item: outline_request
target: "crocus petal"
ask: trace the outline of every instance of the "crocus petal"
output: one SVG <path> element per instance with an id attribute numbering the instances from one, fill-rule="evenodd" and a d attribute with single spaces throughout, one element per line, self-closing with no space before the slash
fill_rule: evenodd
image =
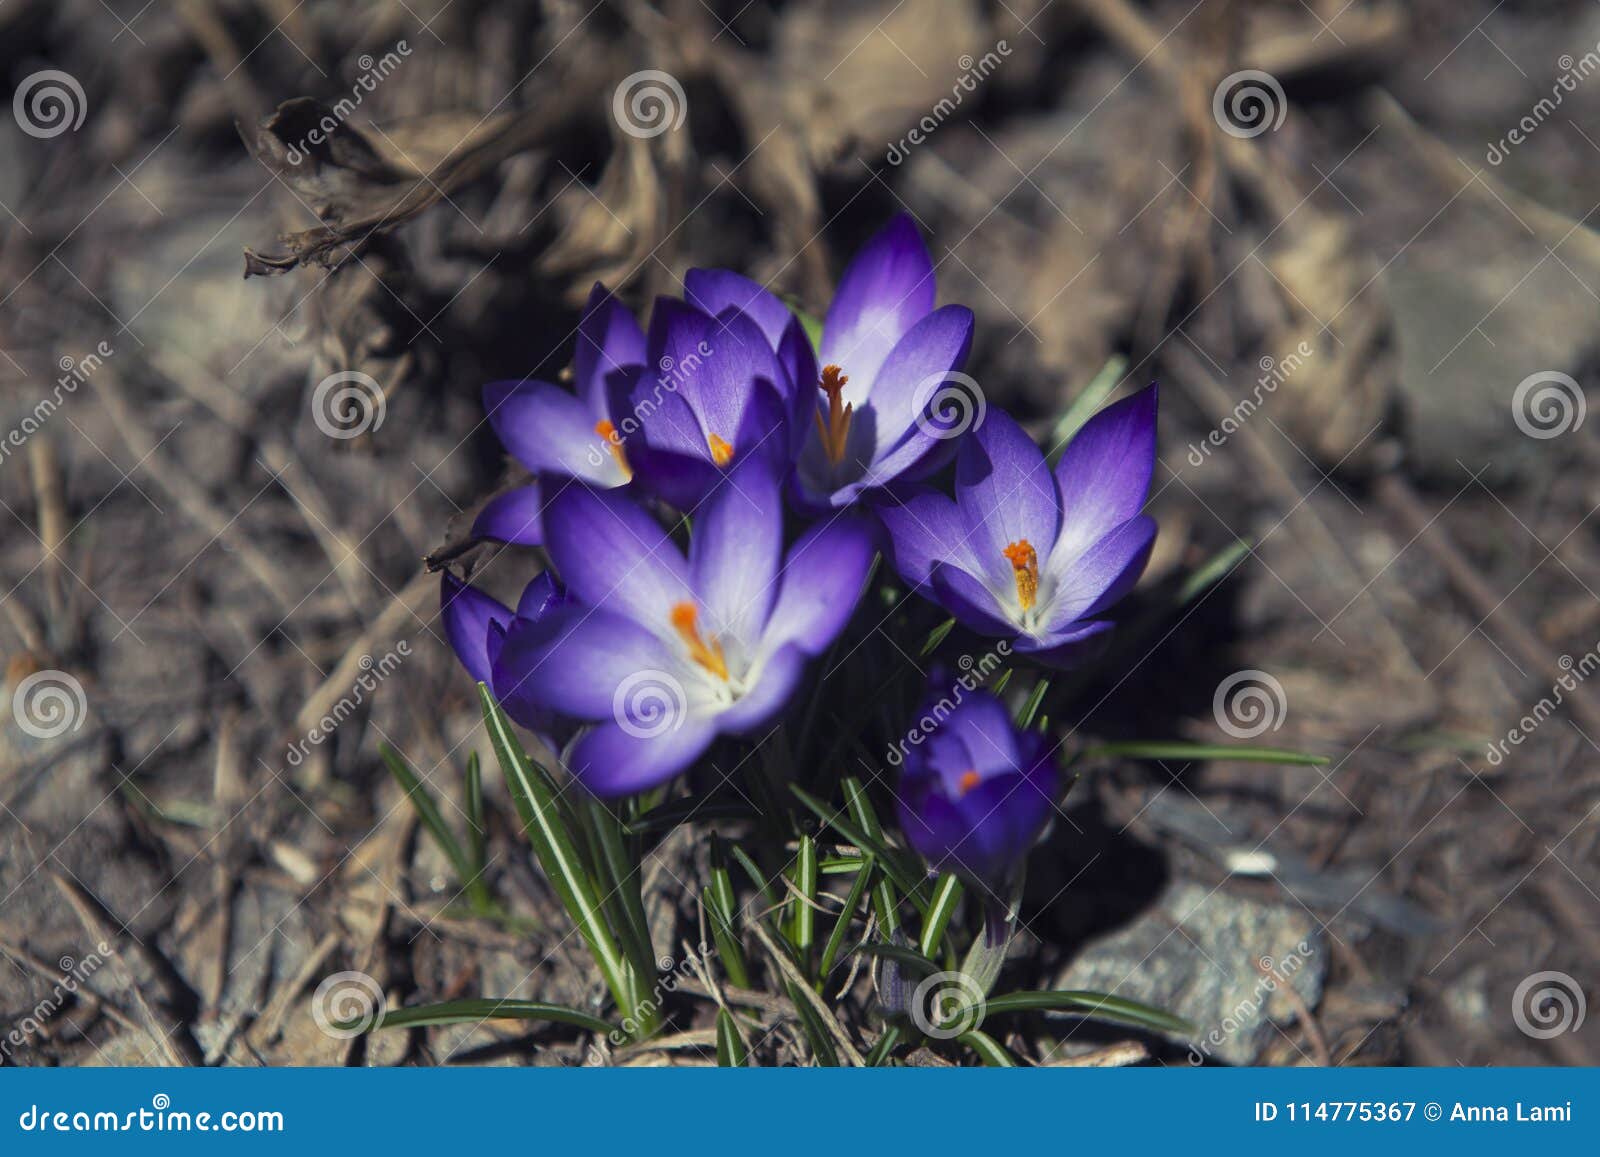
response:
<path id="1" fill-rule="evenodd" d="M 938 309 L 915 324 L 893 347 L 870 386 L 867 402 L 875 416 L 873 457 L 877 459 L 902 442 L 921 418 L 928 431 L 951 438 L 965 432 L 977 416 L 982 397 L 955 375 L 961 370 L 970 351 L 974 322 L 972 311 L 960 305 L 950 305 Z"/>
<path id="2" fill-rule="evenodd" d="M 621 486 L 628 479 L 602 436 L 596 430 L 597 419 L 584 402 L 557 386 L 538 381 L 522 382 L 494 382 L 484 388 L 484 403 L 490 423 L 507 451 L 533 473 L 550 473 L 579 478 L 599 486 Z"/>
<path id="3" fill-rule="evenodd" d="M 645 335 L 631 313 L 624 307 L 600 284 L 596 283 L 591 292 L 578 328 L 573 364 L 574 384 L 578 395 L 584 402 L 591 416 L 591 422 L 612 417 L 611 398 L 615 396 L 610 384 L 631 369 L 641 366 L 645 358 Z"/>
<path id="4" fill-rule="evenodd" d="M 526 585 L 520 597 L 516 612 L 518 617 L 538 621 L 566 602 L 565 592 L 550 571 L 543 571 Z"/>
<path id="5" fill-rule="evenodd" d="M 1122 524 L 1090 547 L 1061 574 L 1054 576 L 1059 586 L 1052 596 L 1044 633 L 1061 629 L 1076 620 L 1097 614 L 1119 600 L 1134 586 L 1147 563 L 1158 526 L 1149 516 L 1139 515 Z"/>
<path id="6" fill-rule="evenodd" d="M 773 652 L 791 642 L 807 655 L 816 655 L 827 647 L 850 620 L 864 585 L 877 550 L 870 527 L 864 520 L 848 515 L 812 527 L 797 541 L 786 556 L 779 581 L 779 590 L 761 644 L 762 651 Z"/>
<path id="7" fill-rule="evenodd" d="M 759 327 L 771 348 L 776 350 L 794 317 L 779 298 L 755 281 L 732 271 L 716 269 L 690 269 L 684 279 L 685 297 L 692 304 L 715 319 L 730 308 L 745 314 Z"/>
<path id="8" fill-rule="evenodd" d="M 1057 538 L 1062 516 L 1055 484 L 1041 450 L 1013 419 L 999 409 L 990 410 L 982 426 L 963 443 L 957 458 L 956 483 L 957 501 L 962 511 L 973 548 L 985 566 L 983 572 L 997 583 L 1012 583 L 1012 567 L 1003 553 L 1008 545 L 1024 540 L 1034 546 L 1041 567 L 1049 556 Z"/>
<path id="9" fill-rule="evenodd" d="M 649 344 L 651 362 L 687 402 L 701 424 L 701 452 L 709 453 L 705 442 L 710 434 L 732 442 L 742 425 L 754 382 L 762 381 L 778 391 L 786 380 L 773 349 L 755 322 L 745 315 L 734 313 L 717 319 L 685 303 L 664 298 L 657 301 L 651 320 Z M 645 418 L 644 431 L 648 437 L 652 424 Z"/>
<path id="10" fill-rule="evenodd" d="M 1054 473 L 1066 516 L 1057 550 L 1070 560 L 1118 525 L 1139 514 L 1146 500 L 1155 462 L 1157 405 L 1157 387 L 1153 385 L 1104 409 L 1091 418 L 1069 443 Z"/>
<path id="11" fill-rule="evenodd" d="M 543 504 L 542 489 L 535 483 L 508 491 L 495 497 L 485 504 L 474 521 L 471 532 L 473 537 L 529 546 L 541 545 L 543 540 L 541 518 Z"/>
<path id="12" fill-rule="evenodd" d="M 961 709 L 951 714 L 942 728 L 960 740 L 967 752 L 967 767 L 980 771 L 999 772 L 1017 769 L 1019 751 L 1015 724 L 1004 703 L 994 696 L 985 694 L 972 697 L 964 701 Z"/>
<path id="13" fill-rule="evenodd" d="M 608 721 L 578 739 L 567 758 L 569 770 L 585 787 L 601 797 L 614 798 L 640 792 L 667 782 L 686 770 L 710 746 L 716 735 L 715 725 L 706 718 L 689 718 L 657 735 Z"/>
<path id="14" fill-rule="evenodd" d="M 966 540 L 966 527 L 956 503 L 941 493 L 925 488 L 916 490 L 900 501 L 887 499 L 874 508 L 887 533 L 896 570 L 905 582 L 918 590 L 927 587 L 935 563 L 946 562 L 969 572 L 982 569 Z"/>
<path id="15" fill-rule="evenodd" d="M 936 563 L 931 570 L 929 588 L 935 600 L 966 626 L 983 634 L 998 636 L 1016 635 L 1018 628 L 1006 618 L 1004 609 L 992 590 L 979 579 L 956 566 L 945 563 Z"/>
<path id="16" fill-rule="evenodd" d="M 1054 809 L 1054 797 L 1037 782 L 1018 772 L 987 779 L 961 797 L 955 804 L 968 832 L 952 849 L 952 858 L 962 871 L 991 889 L 998 889 L 1010 867 L 1024 858 L 1047 824 Z"/>
<path id="17" fill-rule="evenodd" d="M 752 460 L 732 473 L 704 504 L 696 515 L 690 550 L 690 567 L 696 592 L 709 619 L 710 631 L 720 637 L 749 642 L 757 639 L 775 598 L 783 538 L 783 502 L 777 478 L 758 460 Z"/>
<path id="18" fill-rule="evenodd" d="M 573 481 L 551 498 L 544 513 L 546 548 L 574 600 L 592 607 L 604 607 L 655 629 L 670 631 L 671 607 L 692 598 L 688 567 L 676 544 L 645 510 L 616 491 L 596 491 Z"/>
<path id="19" fill-rule="evenodd" d="M 862 397 L 899 339 L 934 308 L 936 289 L 932 262 L 911 218 L 901 213 L 861 249 L 843 273 L 824 322 L 821 363 L 841 365 Z M 846 397 L 853 400 L 857 395 L 848 391 Z"/>
<path id="20" fill-rule="evenodd" d="M 729 708 L 718 716 L 718 728 L 731 733 L 744 734 L 766 725 L 787 705 L 804 672 L 806 657 L 798 646 L 790 645 L 782 648 L 765 660 L 757 673 L 756 683 Z"/>
<path id="21" fill-rule="evenodd" d="M 499 601 L 444 571 L 441 576 L 441 614 L 447 639 L 458 657 L 473 679 L 488 684 L 492 678 L 487 648 L 490 625 L 495 622 L 505 627 L 513 620 L 513 612 Z"/>
<path id="22" fill-rule="evenodd" d="M 495 665 L 493 686 L 502 702 L 518 699 L 576 718 L 593 720 L 612 719 L 634 687 L 653 677 L 674 712 L 681 713 L 688 709 L 688 691 L 673 673 L 680 665 L 661 637 L 624 616 L 604 610 L 568 605 L 537 624 L 521 618 L 511 625 Z"/>
<path id="23" fill-rule="evenodd" d="M 1080 623 L 1063 632 L 1059 632 L 1040 638 L 1021 636 L 1011 646 L 1016 653 L 1028 655 L 1033 661 L 1063 670 L 1078 667 L 1100 656 L 1104 651 L 1114 625 L 1111 621 L 1097 620 Z"/>

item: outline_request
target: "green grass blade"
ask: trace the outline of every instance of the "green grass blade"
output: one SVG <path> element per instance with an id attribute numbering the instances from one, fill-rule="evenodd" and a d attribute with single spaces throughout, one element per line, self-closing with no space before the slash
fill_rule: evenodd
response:
<path id="1" fill-rule="evenodd" d="M 477 876 L 474 867 L 456 836 L 444 820 L 433 796 L 398 751 L 387 743 L 380 745 L 380 756 L 390 772 L 403 789 L 418 813 L 423 823 L 452 864 L 462 886 L 467 886 Z"/>
<path id="2" fill-rule="evenodd" d="M 1036 683 L 1029 696 L 1016 718 L 1018 728 L 1022 730 L 1028 730 L 1034 723 L 1044 699 L 1049 690 L 1051 682 L 1049 678 L 1040 678 Z"/>
<path id="3" fill-rule="evenodd" d="M 620 821 L 608 803 L 585 793 L 590 825 L 598 855 L 597 872 L 606 907 L 612 916 L 612 924 L 633 967 L 636 977 L 649 978 L 655 975 L 657 965 L 643 905 L 639 865 L 625 838 Z"/>
<path id="4" fill-rule="evenodd" d="M 818 879 L 817 852 L 814 838 L 808 834 L 801 834 L 790 880 L 798 894 L 791 897 L 792 914 L 789 923 L 789 937 L 795 949 L 796 958 L 803 971 L 807 969 L 815 939 L 815 907 Z"/>
<path id="5" fill-rule="evenodd" d="M 914 892 L 922 882 L 918 875 L 907 868 L 895 851 L 882 841 L 880 830 L 876 838 L 843 816 L 842 809 L 831 808 L 795 784 L 790 784 L 790 791 L 825 824 L 836 831 L 846 840 L 875 855 L 885 870 L 905 892 Z"/>
<path id="6" fill-rule="evenodd" d="M 1047 449 L 1049 462 L 1053 466 L 1064 452 L 1067 444 L 1083 425 L 1095 414 L 1121 381 L 1127 366 L 1127 358 L 1121 355 L 1113 355 L 1069 405 L 1052 429 Z"/>
<path id="7" fill-rule="evenodd" d="M 819 979 L 824 981 L 831 973 L 856 911 L 861 905 L 876 870 L 876 861 L 869 857 L 861 865 L 853 882 L 823 950 L 818 975 Z"/>
<path id="8" fill-rule="evenodd" d="M 886 1025 L 882 1034 L 866 1057 L 866 1066 L 871 1067 L 880 1067 L 885 1064 L 894 1048 L 899 1042 L 902 1036 L 902 1029 L 897 1025 L 891 1023 Z"/>
<path id="9" fill-rule="evenodd" d="M 1186 1021 L 1159 1009 L 1134 1001 L 1106 994 L 1087 991 L 1057 990 L 1012 993 L 987 1000 L 981 1007 L 984 1018 L 1026 1011 L 1051 1011 L 1075 1013 L 1085 1017 L 1182 1037 L 1191 1037 L 1196 1029 Z M 976 1014 L 977 1010 L 969 1007 L 952 1012 L 951 1018 Z"/>
<path id="10" fill-rule="evenodd" d="M 892 960 L 920 975 L 929 975 L 941 971 L 940 966 L 916 950 L 906 946 L 875 942 L 859 944 L 855 951 L 869 955 Z"/>
<path id="11" fill-rule="evenodd" d="M 416 1027 L 480 1022 L 491 1019 L 510 1019 L 542 1021 L 572 1025 L 603 1035 L 611 1033 L 615 1026 L 584 1012 L 559 1005 L 523 1000 L 468 999 L 387 1011 L 374 1027 L 383 1028 Z"/>
<path id="12" fill-rule="evenodd" d="M 818 1065 L 822 1067 L 839 1067 L 839 1061 L 833 1038 L 817 1010 L 793 982 L 786 982 L 785 988 L 797 1015 L 797 1019 Z"/>
<path id="13" fill-rule="evenodd" d="M 726 860 L 724 845 L 719 837 L 713 836 L 710 851 L 710 884 L 702 893 L 702 900 L 708 915 L 715 943 L 725 971 L 732 983 L 739 988 L 750 988 L 750 975 L 743 944 L 738 928 L 737 902 Z"/>
<path id="14" fill-rule="evenodd" d="M 931 960 L 937 956 L 945 931 L 963 895 L 962 885 L 954 874 L 946 872 L 940 876 L 933 890 L 933 895 L 923 922 L 921 954 Z"/>
<path id="15" fill-rule="evenodd" d="M 748 1062 L 748 1052 L 731 1015 L 725 1008 L 719 1008 L 716 1019 L 716 1048 L 717 1062 L 720 1067 L 745 1067 Z"/>
<path id="16" fill-rule="evenodd" d="M 1275 748 L 1225 745 L 1194 744 L 1180 741 L 1129 741 L 1101 744 L 1080 752 L 1080 758 L 1107 757 L 1159 760 L 1223 760 L 1305 766 L 1321 766 L 1329 763 L 1328 758 L 1307 753 Z"/>
<path id="17" fill-rule="evenodd" d="M 957 1038 L 958 1042 L 972 1049 L 982 1060 L 985 1066 L 994 1067 L 1017 1067 L 1017 1062 L 1010 1052 L 990 1036 L 976 1029 L 960 1034 Z"/>
<path id="18" fill-rule="evenodd" d="M 739 801 L 708 801 L 695 797 L 684 797 L 663 804 L 624 824 L 624 830 L 630 836 L 662 834 L 689 822 L 707 822 L 720 819 L 753 819 L 755 815 L 748 806 Z"/>
<path id="19" fill-rule="evenodd" d="M 947 619 L 929 633 L 920 650 L 919 657 L 925 657 L 932 653 L 944 641 L 956 624 L 956 619 L 952 617 Z"/>
<path id="20" fill-rule="evenodd" d="M 478 684 L 485 725 L 522 820 L 524 830 L 547 877 L 577 927 L 625 1015 L 631 1016 L 635 1009 L 635 986 L 641 978 L 635 978 L 608 926 L 591 872 L 579 857 L 572 835 L 568 830 L 547 773 L 530 759 L 511 730 L 511 725 L 485 685 Z"/>

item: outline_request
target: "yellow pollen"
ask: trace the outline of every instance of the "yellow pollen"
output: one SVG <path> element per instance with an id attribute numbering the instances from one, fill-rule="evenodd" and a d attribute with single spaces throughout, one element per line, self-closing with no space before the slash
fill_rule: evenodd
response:
<path id="1" fill-rule="evenodd" d="M 980 775 L 974 770 L 969 770 L 960 777 L 958 788 L 960 795 L 964 796 L 980 784 Z"/>
<path id="2" fill-rule="evenodd" d="M 720 641 L 713 637 L 708 640 L 701 634 L 698 625 L 698 609 L 693 603 L 685 601 L 674 604 L 670 613 L 671 623 L 688 648 L 691 659 L 709 672 L 726 681 L 730 677 Z"/>
<path id="3" fill-rule="evenodd" d="M 836 465 L 843 459 L 853 412 L 853 403 L 843 403 L 842 391 L 849 379 L 837 365 L 828 365 L 822 368 L 819 389 L 828 397 L 828 417 L 824 419 L 820 412 L 814 414 L 820 439 L 830 462 Z"/>
<path id="4" fill-rule="evenodd" d="M 1013 568 L 1015 582 L 1020 605 L 1023 611 L 1031 610 L 1036 600 L 1038 588 L 1038 564 L 1036 550 L 1026 538 L 1007 545 L 1002 552 Z"/>
<path id="5" fill-rule="evenodd" d="M 710 433 L 707 437 L 708 444 L 713 460 L 718 467 L 726 467 L 732 460 L 734 456 L 734 449 L 732 445 L 715 433 Z"/>
<path id="6" fill-rule="evenodd" d="M 602 419 L 596 423 L 594 429 L 596 434 L 606 441 L 609 450 L 626 477 L 632 478 L 632 471 L 621 441 L 618 437 L 615 426 L 611 421 Z"/>

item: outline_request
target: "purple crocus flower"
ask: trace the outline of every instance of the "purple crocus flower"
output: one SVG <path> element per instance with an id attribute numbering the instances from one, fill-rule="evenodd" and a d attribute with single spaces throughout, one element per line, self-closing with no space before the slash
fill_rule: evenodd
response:
<path id="1" fill-rule="evenodd" d="M 917 745 L 908 747 L 897 793 L 899 822 L 904 838 L 934 871 L 951 870 L 995 893 L 1003 892 L 1007 875 L 1026 855 L 1051 818 L 1061 783 L 1046 737 L 1037 732 L 1018 730 L 1002 702 L 982 691 L 970 693 Z M 937 720 L 936 706 L 930 703 L 923 717 Z"/>
<path id="2" fill-rule="evenodd" d="M 629 395 L 627 424 L 638 429 L 628 440 L 629 454 L 644 489 L 683 511 L 692 511 L 722 484 L 728 473 L 757 460 L 767 472 L 785 473 L 790 455 L 786 414 L 795 385 L 759 322 L 731 305 L 715 315 L 693 304 L 662 297 L 653 308 L 647 346 L 650 371 L 638 376 Z"/>
<path id="3" fill-rule="evenodd" d="M 957 457 L 954 501 L 932 490 L 923 490 L 899 504 L 885 504 L 879 513 L 890 538 L 896 566 L 904 579 L 979 634 L 1009 638 L 1015 650 L 1054 665 L 1067 665 L 1090 641 L 1113 626 L 1097 617 L 1131 589 L 1146 565 L 1157 529 L 1155 521 L 1141 514 L 1154 467 L 1157 394 L 1155 385 L 1101 411 L 1076 435 L 1052 473 L 1036 443 L 1005 413 L 992 409 L 981 427 L 962 442 Z"/>
<path id="4" fill-rule="evenodd" d="M 445 570 L 441 582 L 441 616 L 447 639 L 461 662 L 475 681 L 487 684 L 512 718 L 554 747 L 551 737 L 560 730 L 554 715 L 518 693 L 517 687 L 495 685 L 494 666 L 510 630 L 516 625 L 526 632 L 546 622 L 565 601 L 564 591 L 549 572 L 543 572 L 526 585 L 515 611 Z"/>
<path id="5" fill-rule="evenodd" d="M 578 328 L 573 364 L 575 394 L 545 381 L 493 382 L 484 388 L 484 403 L 490 423 L 509 453 L 535 475 L 579 479 L 596 488 L 623 487 L 633 475 L 617 425 L 622 398 L 643 368 L 646 338 L 633 316 L 598 283 L 593 288 Z M 544 501 L 539 481 L 498 495 L 485 506 L 473 525 L 474 536 L 537 546 L 542 539 L 540 515 Z"/>
<path id="6" fill-rule="evenodd" d="M 579 780 L 600 796 L 622 796 L 663 783 L 686 769 L 721 733 L 748 734 L 770 721 L 787 703 L 809 658 L 824 649 L 847 623 L 864 584 L 875 552 L 871 530 L 862 520 L 847 516 L 812 528 L 784 552 L 781 485 L 761 461 L 751 461 L 712 493 L 696 515 L 687 558 L 646 510 L 620 494 L 571 485 L 553 498 L 545 514 L 546 547 L 573 601 L 539 624 L 513 623 L 494 667 L 496 693 L 515 696 L 571 717 L 598 723 L 570 749 L 566 765 Z"/>
<path id="7" fill-rule="evenodd" d="M 973 314 L 964 307 L 951 305 L 935 310 L 935 282 L 932 261 L 910 217 L 900 214 L 866 244 L 846 268 L 824 319 L 815 394 L 802 401 L 805 441 L 799 450 L 794 489 L 797 505 L 814 513 L 850 505 L 862 495 L 916 474 L 940 458 L 949 438 L 962 431 L 945 428 L 930 416 L 930 403 L 937 405 L 964 364 L 971 345 Z"/>

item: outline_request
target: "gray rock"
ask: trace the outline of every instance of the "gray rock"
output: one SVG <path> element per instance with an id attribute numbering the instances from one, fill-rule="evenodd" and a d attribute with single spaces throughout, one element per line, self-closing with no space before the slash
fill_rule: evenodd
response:
<path id="1" fill-rule="evenodd" d="M 1292 1021 L 1296 1007 L 1284 989 L 1291 985 L 1309 1008 L 1319 1000 L 1327 967 L 1325 942 L 1319 929 L 1303 910 L 1249 899 L 1223 889 L 1213 891 L 1181 881 L 1170 886 L 1159 902 L 1130 926 L 1086 949 L 1058 979 L 1056 987 L 1104 992 L 1149 1004 L 1185 1018 L 1197 1029 L 1190 1060 L 1207 1059 L 1236 1065 L 1255 1062 L 1273 1034 L 1272 1022 Z"/>

